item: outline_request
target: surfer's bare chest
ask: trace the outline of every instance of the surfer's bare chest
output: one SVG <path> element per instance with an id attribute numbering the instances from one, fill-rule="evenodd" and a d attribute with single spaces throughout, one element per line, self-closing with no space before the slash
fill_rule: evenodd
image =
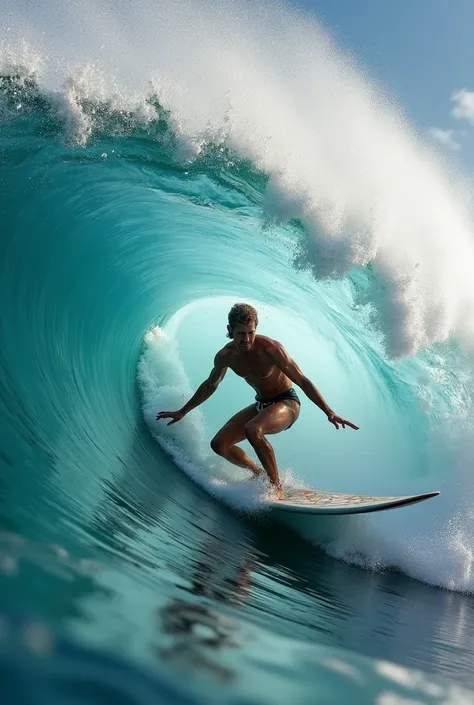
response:
<path id="1" fill-rule="evenodd" d="M 272 360 L 268 357 L 264 351 L 259 351 L 256 353 L 250 353 L 244 357 L 240 356 L 233 356 L 230 362 L 229 366 L 235 374 L 246 379 L 257 380 L 267 379 L 273 376 L 278 370 Z"/>
<path id="2" fill-rule="evenodd" d="M 267 354 L 266 350 L 263 348 L 253 350 L 244 355 L 240 354 L 231 354 L 228 359 L 227 366 L 230 369 L 237 375 L 244 379 L 264 399 L 272 397 L 290 388 L 291 382 L 282 371 L 274 362 L 271 356 Z"/>

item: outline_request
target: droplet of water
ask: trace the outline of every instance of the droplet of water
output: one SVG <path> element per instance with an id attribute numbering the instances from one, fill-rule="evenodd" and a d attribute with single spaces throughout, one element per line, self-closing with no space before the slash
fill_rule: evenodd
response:
<path id="1" fill-rule="evenodd" d="M 6 554 L 0 556 L 0 573 L 10 577 L 16 575 L 18 571 L 18 565 L 16 560 L 13 556 Z"/>
<path id="2" fill-rule="evenodd" d="M 23 642 L 26 649 L 39 656 L 44 656 L 49 654 L 53 649 L 53 639 L 49 630 L 42 623 L 31 623 L 24 628 L 23 635 Z"/>
<path id="3" fill-rule="evenodd" d="M 52 545 L 52 548 L 58 557 L 64 558 L 68 558 L 70 556 L 69 555 L 66 549 L 58 545 Z"/>

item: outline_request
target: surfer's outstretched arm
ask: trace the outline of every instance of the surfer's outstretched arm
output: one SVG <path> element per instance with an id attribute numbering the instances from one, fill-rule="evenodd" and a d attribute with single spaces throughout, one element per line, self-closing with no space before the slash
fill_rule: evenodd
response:
<path id="1" fill-rule="evenodd" d="M 296 363 L 280 343 L 276 343 L 268 349 L 268 353 L 274 362 L 283 373 L 293 382 L 300 387 L 307 397 L 327 415 L 329 421 L 338 429 L 340 424 L 344 429 L 346 425 L 358 431 L 358 426 L 349 421 L 338 416 L 329 406 L 317 388 L 308 377 L 306 377 Z"/>
<path id="2" fill-rule="evenodd" d="M 194 394 L 187 403 L 183 406 L 181 410 L 184 415 L 204 402 L 214 393 L 224 377 L 227 371 L 227 367 L 223 362 L 223 357 L 219 352 L 214 359 L 214 366 L 209 376 L 198 388 Z"/>
<path id="3" fill-rule="evenodd" d="M 157 413 L 156 420 L 171 418 L 171 421 L 167 424 L 168 426 L 181 420 L 185 415 L 198 406 L 203 403 L 214 393 L 224 377 L 227 371 L 224 354 L 220 351 L 215 357 L 214 362 L 214 366 L 208 378 L 201 384 L 193 395 L 183 407 L 177 411 L 162 411 Z"/>

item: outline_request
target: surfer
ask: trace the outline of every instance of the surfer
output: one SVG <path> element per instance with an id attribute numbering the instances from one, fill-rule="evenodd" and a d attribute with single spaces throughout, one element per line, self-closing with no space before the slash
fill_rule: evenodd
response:
<path id="1" fill-rule="evenodd" d="M 258 313 L 251 305 L 238 303 L 233 306 L 228 315 L 227 337 L 231 339 L 215 356 L 213 368 L 207 380 L 203 382 L 185 405 L 178 411 L 160 411 L 156 416 L 157 420 L 170 418 L 168 426 L 180 421 L 193 409 L 207 400 L 216 390 L 229 368 L 248 383 L 256 392 L 255 402 L 237 413 L 217 432 L 210 444 L 213 451 L 237 466 L 248 469 L 257 476 L 263 471 L 237 444 L 247 439 L 255 451 L 273 486 L 275 498 L 280 499 L 284 496 L 279 477 L 274 451 L 266 436 L 289 429 L 298 418 L 300 411 L 300 400 L 292 384 L 299 386 L 307 397 L 322 410 L 336 429 L 348 427 L 358 430 L 357 426 L 339 416 L 329 407 L 316 387 L 303 373 L 281 344 L 277 341 L 256 333 L 258 322 Z"/>

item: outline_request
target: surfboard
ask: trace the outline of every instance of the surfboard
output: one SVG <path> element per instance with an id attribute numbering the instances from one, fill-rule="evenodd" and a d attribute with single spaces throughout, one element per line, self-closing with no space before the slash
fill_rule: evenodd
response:
<path id="1" fill-rule="evenodd" d="M 404 496 L 372 496 L 325 492 L 325 491 L 305 489 L 285 489 L 285 499 L 270 501 L 269 506 L 274 509 L 286 512 L 314 514 L 320 515 L 337 514 L 343 515 L 374 512 L 398 508 L 421 502 L 439 495 L 440 491 L 433 491 L 421 494 Z"/>

